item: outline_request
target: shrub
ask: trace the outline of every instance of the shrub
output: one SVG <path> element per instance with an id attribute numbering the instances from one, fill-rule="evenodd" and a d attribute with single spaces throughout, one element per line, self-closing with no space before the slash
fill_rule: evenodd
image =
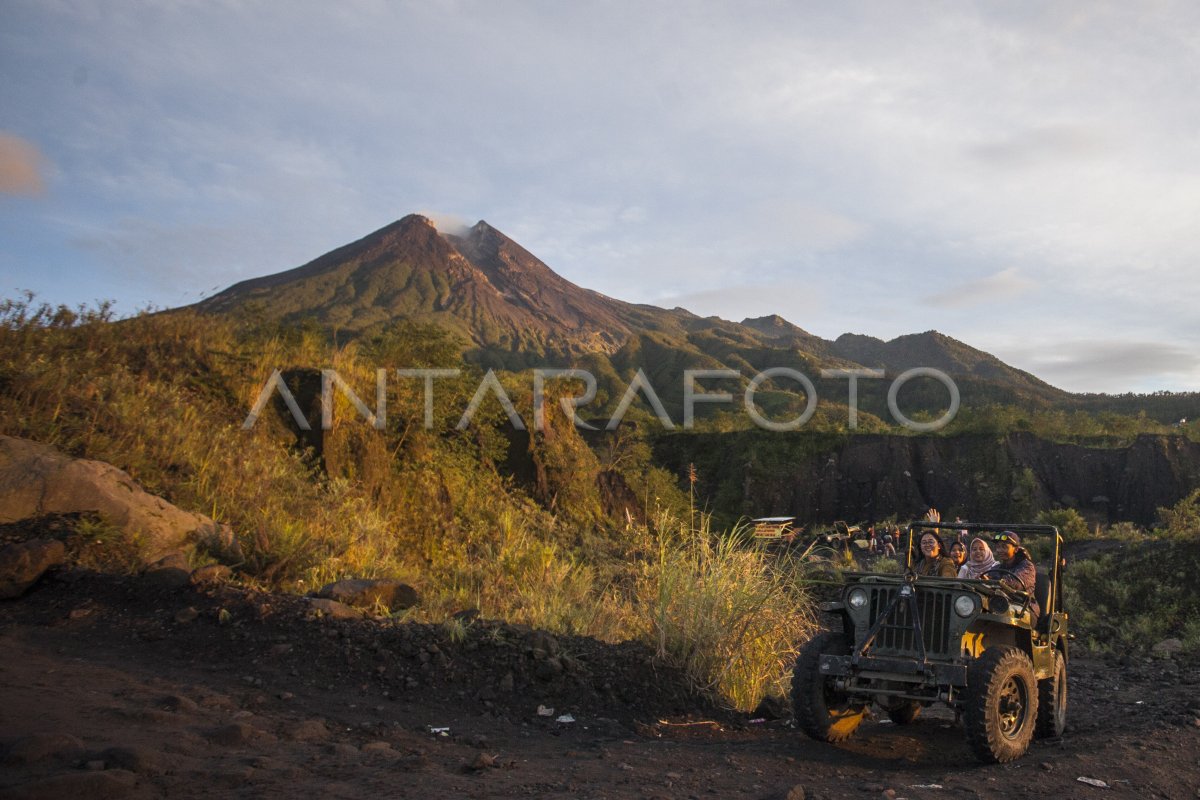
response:
<path id="1" fill-rule="evenodd" d="M 753 710 L 767 693 L 782 694 L 797 648 L 815 629 L 813 602 L 794 571 L 763 551 L 744 546 L 746 531 L 741 527 L 716 535 L 709 530 L 710 517 L 703 514 L 698 529 L 666 516 L 657 519 L 653 536 L 654 556 L 643 564 L 635 602 L 644 615 L 645 636 L 661 658 L 684 669 L 696 686 L 718 696 L 739 710 Z"/>
<path id="2" fill-rule="evenodd" d="M 1071 541 L 1083 539 L 1089 537 L 1089 529 L 1087 523 L 1077 510 L 1071 508 L 1041 511 L 1037 517 L 1037 523 L 1056 526 L 1065 541 Z"/>
<path id="3" fill-rule="evenodd" d="M 1200 639 L 1196 622 L 1200 617 L 1200 598 L 1193 590 L 1194 577 L 1200 569 L 1200 548 L 1195 541 L 1180 540 L 1164 541 L 1146 540 L 1100 556 L 1070 564 L 1066 573 L 1065 599 L 1074 630 L 1092 651 L 1113 653 L 1144 652 L 1163 639 L 1182 635 L 1190 653 L 1200 653 Z"/>
<path id="4" fill-rule="evenodd" d="M 1196 489 L 1174 506 L 1169 508 L 1159 508 L 1159 516 L 1162 524 L 1163 532 L 1170 536 L 1196 538 L 1200 537 L 1200 489 Z"/>

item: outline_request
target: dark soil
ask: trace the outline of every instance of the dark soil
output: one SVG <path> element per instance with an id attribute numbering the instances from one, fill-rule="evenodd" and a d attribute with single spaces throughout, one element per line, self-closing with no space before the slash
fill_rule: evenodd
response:
<path id="1" fill-rule="evenodd" d="M 1099 797 L 1200 797 L 1200 667 L 1163 659 L 1118 665 L 1076 657 L 1070 662 L 1071 713 L 1064 737 L 1036 743 L 1024 758 L 1005 766 L 979 766 L 951 712 L 931 707 L 909 727 L 873 720 L 844 746 L 819 745 L 793 729 L 787 717 L 766 720 L 721 711 L 689 690 L 678 672 L 656 666 L 648 650 L 633 644 L 612 645 L 480 620 L 458 627 L 315 618 L 304 599 L 225 586 L 168 588 L 146 578 L 109 576 L 75 568 L 48 576 L 23 598 L 0 603 L 0 797 L 464 797 L 698 798 L 703 797 L 806 798 Z M 1080 776 L 1105 781 L 1107 789 L 1084 784 Z"/>

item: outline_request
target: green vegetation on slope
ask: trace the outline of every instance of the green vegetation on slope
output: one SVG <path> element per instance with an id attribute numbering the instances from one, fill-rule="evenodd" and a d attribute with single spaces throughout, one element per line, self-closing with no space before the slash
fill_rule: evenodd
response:
<path id="1" fill-rule="evenodd" d="M 1161 510 L 1162 526 L 1149 535 L 1128 525 L 1114 526 L 1105 538 L 1120 546 L 1068 564 L 1065 598 L 1073 629 L 1090 651 L 1117 654 L 1143 654 L 1168 637 L 1180 639 L 1184 653 L 1200 657 L 1200 596 L 1194 589 L 1200 570 L 1200 488 L 1172 508 Z"/>
<path id="2" fill-rule="evenodd" d="M 311 326 L 281 327 L 260 321 L 180 312 L 114 321 L 106 308 L 75 310 L 35 305 L 28 299 L 0 302 L 0 433 L 46 442 L 74 455 L 107 461 L 127 471 L 150 491 L 232 525 L 245 557 L 236 567 L 243 580 L 278 589 L 302 592 L 341 577 L 400 577 L 419 587 L 425 600 L 408 616 L 441 622 L 463 608 L 477 608 L 484 616 L 611 640 L 642 639 L 688 669 L 696 683 L 738 707 L 751 708 L 785 672 L 793 643 L 805 635 L 811 603 L 800 585 L 785 585 L 760 554 L 733 546 L 731 537 L 681 520 L 688 503 L 671 478 L 649 462 L 649 449 L 631 427 L 593 450 L 559 414 L 546 431 L 522 438 L 509 435 L 498 401 L 485 401 L 472 425 L 459 432 L 454 426 L 478 385 L 481 371 L 461 361 L 459 344 L 437 328 L 412 324 L 394 325 L 387 333 L 336 345 Z M 321 366 L 334 369 L 360 397 L 373 404 L 376 364 L 462 368 L 461 378 L 439 380 L 432 430 L 425 430 L 422 381 L 388 381 L 386 426 L 379 431 L 362 421 L 345 395 L 337 392 L 332 427 L 322 432 L 312 401 Z M 241 425 L 268 376 L 279 368 L 315 429 L 298 433 L 278 396 L 249 431 Z M 501 375 L 524 418 L 531 419 L 529 400 L 509 375 Z M 697 597 L 708 598 L 706 627 L 687 623 Z M 528 465 L 529 480 L 519 481 L 512 462 Z"/>

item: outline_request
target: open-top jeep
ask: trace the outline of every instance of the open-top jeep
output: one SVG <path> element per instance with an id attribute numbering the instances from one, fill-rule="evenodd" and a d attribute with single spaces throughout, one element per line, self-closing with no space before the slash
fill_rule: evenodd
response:
<path id="1" fill-rule="evenodd" d="M 984 762 L 1007 762 L 1024 755 L 1033 737 L 1058 737 L 1065 727 L 1067 700 L 1067 617 L 1062 600 L 1062 540 L 1056 527 L 1041 525 L 916 522 L 909 524 L 905 574 L 847 573 L 840 599 L 820 606 L 842 617 L 842 630 L 819 634 L 802 648 L 793 674 L 793 704 L 797 725 L 812 738 L 828 742 L 842 741 L 854 733 L 872 703 L 879 705 L 897 725 L 911 723 L 923 708 L 941 701 L 961 714 L 970 748 Z M 1009 587 L 1002 564 L 980 580 L 918 576 L 914 568 L 919 555 L 914 543 L 925 529 L 968 532 L 988 539 L 1006 530 L 1023 537 L 1053 537 L 1053 556 L 1038 565 L 1035 593 Z M 1035 619 L 1030 609 L 1034 600 L 1042 611 Z"/>

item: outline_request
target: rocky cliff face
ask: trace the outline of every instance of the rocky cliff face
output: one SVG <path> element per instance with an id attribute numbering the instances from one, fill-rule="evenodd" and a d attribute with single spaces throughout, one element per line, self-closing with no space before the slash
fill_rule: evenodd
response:
<path id="1" fill-rule="evenodd" d="M 677 471 L 694 462 L 700 473 L 701 489 L 716 510 L 733 516 L 793 515 L 806 522 L 828 522 L 836 519 L 865 520 L 916 515 L 933 505 L 952 518 L 1022 521 L 1049 507 L 1070 506 L 1098 521 L 1155 522 L 1157 508 L 1174 504 L 1200 483 L 1200 445 L 1182 437 L 1143 436 L 1124 448 L 1095 448 L 1049 442 L 1027 434 L 1014 434 L 999 439 L 990 436 L 920 437 L 876 435 L 783 437 L 754 433 L 663 437 L 656 446 L 657 455 Z"/>

